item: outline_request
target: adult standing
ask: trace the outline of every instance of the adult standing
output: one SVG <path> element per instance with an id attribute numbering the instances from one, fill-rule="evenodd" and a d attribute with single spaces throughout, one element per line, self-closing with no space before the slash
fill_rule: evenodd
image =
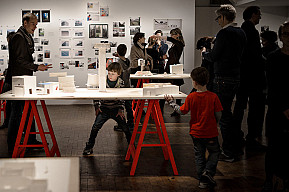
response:
<path id="1" fill-rule="evenodd" d="M 216 36 L 215 42 L 211 52 L 206 52 L 205 46 L 202 51 L 202 56 L 207 60 L 214 63 L 214 72 L 215 76 L 214 81 L 214 91 L 218 96 L 220 100 L 223 107 L 222 116 L 220 122 L 220 126 L 223 140 L 222 147 L 222 152 L 219 159 L 225 161 L 229 162 L 233 162 L 236 158 L 239 152 L 237 147 L 236 140 L 237 135 L 235 127 L 232 124 L 233 120 L 232 113 L 231 109 L 233 100 L 237 92 L 239 87 L 240 77 L 240 71 L 241 59 L 245 45 L 246 41 L 246 36 L 243 30 L 235 25 L 234 21 L 236 16 L 236 12 L 235 8 L 231 5 L 221 5 L 219 9 L 216 10 L 216 14 L 217 16 L 216 20 L 222 28 Z"/>
<path id="2" fill-rule="evenodd" d="M 267 71 L 266 69 L 268 80 L 268 110 L 267 114 L 268 136 L 268 148 L 266 153 L 265 160 L 266 181 L 263 190 L 264 192 L 273 190 L 273 175 L 283 178 L 288 183 L 283 183 L 284 189 L 286 188 L 288 191 L 289 186 L 288 185 L 289 178 L 288 173 L 289 167 L 288 163 L 289 159 L 288 157 L 289 149 L 289 86 L 288 88 L 289 76 L 289 23 L 288 21 L 280 26 L 278 33 L 280 40 L 283 44 L 283 47 L 269 54 L 267 62 Z"/>
<path id="3" fill-rule="evenodd" d="M 242 59 L 240 79 L 240 88 L 236 96 L 236 101 L 233 114 L 235 120 L 234 124 L 240 131 L 239 143 L 243 137 L 241 126 L 244 114 L 244 110 L 246 109 L 248 103 L 248 115 L 247 119 L 248 133 L 246 137 L 246 147 L 262 147 L 256 140 L 257 137 L 262 135 L 263 124 L 264 120 L 265 106 L 265 95 L 264 91 L 266 87 L 265 68 L 264 61 L 262 58 L 262 52 L 259 34 L 258 30 L 255 27 L 259 22 L 261 18 L 261 14 L 259 6 L 250 6 L 245 9 L 243 13 L 243 17 L 244 21 L 241 27 L 245 32 L 247 38 L 247 42 Z"/>
<path id="4" fill-rule="evenodd" d="M 22 25 L 15 34 L 9 42 L 9 63 L 5 83 L 8 83 L 12 88 L 12 76 L 18 76 L 27 75 L 32 76 L 34 71 L 44 71 L 51 67 L 48 64 L 47 66 L 43 64 L 39 65 L 34 64 L 32 55 L 34 52 L 34 43 L 31 34 L 33 34 L 37 27 L 37 18 L 33 13 L 28 13 L 23 16 L 22 21 Z M 9 123 L 8 128 L 8 134 L 7 141 L 9 154 L 13 151 L 19 127 L 25 102 L 23 101 L 11 101 L 11 111 Z M 34 135 L 29 137 L 29 143 L 38 144 L 42 143 L 36 140 L 36 135 Z M 35 131 L 35 122 L 33 120 L 32 130 L 30 131 Z M 28 122 L 28 118 L 26 119 L 26 126 Z"/>
<path id="5" fill-rule="evenodd" d="M 145 34 L 140 32 L 138 32 L 134 35 L 133 40 L 133 45 L 131 48 L 130 56 L 131 66 L 131 74 L 133 74 L 142 69 L 140 68 L 142 67 L 138 66 L 138 60 L 141 59 L 145 60 L 146 66 L 145 65 L 145 70 L 152 70 L 153 68 L 153 60 L 149 54 L 148 56 L 145 46 L 146 46 L 145 39 Z M 132 80 L 131 83 L 135 88 L 137 84 L 137 80 Z"/>
<path id="6" fill-rule="evenodd" d="M 158 39 L 156 44 L 152 47 L 159 52 L 159 65 L 162 66 L 161 71 L 160 69 L 159 73 L 163 73 L 164 71 L 165 62 L 164 55 L 166 55 L 168 49 L 168 45 L 162 40 Z M 160 37 L 164 35 L 163 34 L 162 30 L 157 30 L 156 32 L 155 30 L 155 35 Z"/>

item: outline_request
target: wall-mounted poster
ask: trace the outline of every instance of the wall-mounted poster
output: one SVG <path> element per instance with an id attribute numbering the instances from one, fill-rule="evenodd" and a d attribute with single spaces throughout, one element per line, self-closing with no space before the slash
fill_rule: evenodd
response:
<path id="1" fill-rule="evenodd" d="M 31 10 L 22 10 L 22 19 L 24 15 L 28 13 L 31 13 Z"/>
<path id="2" fill-rule="evenodd" d="M 41 10 L 41 16 L 42 22 L 50 22 L 50 10 Z"/>
<path id="3" fill-rule="evenodd" d="M 97 14 L 94 12 L 87 12 L 87 21 L 99 21 L 99 14 Z"/>
<path id="4" fill-rule="evenodd" d="M 89 38 L 108 38 L 108 24 L 90 24 L 89 27 Z"/>
<path id="5" fill-rule="evenodd" d="M 138 18 L 130 18 L 130 26 L 140 26 L 140 17 L 136 17 Z"/>
<path id="6" fill-rule="evenodd" d="M 109 16 L 109 7 L 101 7 L 100 10 L 100 16 L 105 17 Z"/>
<path id="7" fill-rule="evenodd" d="M 164 30 L 170 30 L 176 28 L 182 29 L 182 19 L 154 19 L 154 30 L 159 30 L 157 29 Z"/>
<path id="8" fill-rule="evenodd" d="M 99 2 L 88 2 L 87 5 L 87 12 L 94 12 L 99 15 L 100 7 L 99 6 Z"/>
<path id="9" fill-rule="evenodd" d="M 38 22 L 40 22 L 40 16 L 41 18 L 40 14 L 40 10 L 32 10 L 32 12 L 37 18 Z"/>
<path id="10" fill-rule="evenodd" d="M 60 58 L 69 58 L 71 57 L 70 53 L 71 55 L 70 50 L 71 49 L 60 49 Z"/>
<path id="11" fill-rule="evenodd" d="M 60 27 L 70 27 L 71 25 L 70 24 L 70 20 L 60 19 L 59 20 Z"/>
<path id="12" fill-rule="evenodd" d="M 113 37 L 125 37 L 125 22 L 113 22 Z"/>
<path id="13" fill-rule="evenodd" d="M 84 27 L 84 21 L 81 19 L 74 19 L 73 22 L 73 27 Z"/>

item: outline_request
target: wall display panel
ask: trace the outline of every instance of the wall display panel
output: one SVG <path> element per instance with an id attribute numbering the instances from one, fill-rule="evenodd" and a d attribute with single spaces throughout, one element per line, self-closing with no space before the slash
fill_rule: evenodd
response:
<path id="1" fill-rule="evenodd" d="M 108 24 L 89 24 L 89 38 L 108 38 Z"/>
<path id="2" fill-rule="evenodd" d="M 100 18 L 99 14 L 97 14 L 94 12 L 87 12 L 87 21 L 99 21 L 100 19 Z"/>
<path id="3" fill-rule="evenodd" d="M 72 46 L 76 48 L 80 48 L 84 47 L 84 40 L 82 39 L 73 39 L 73 43 Z"/>

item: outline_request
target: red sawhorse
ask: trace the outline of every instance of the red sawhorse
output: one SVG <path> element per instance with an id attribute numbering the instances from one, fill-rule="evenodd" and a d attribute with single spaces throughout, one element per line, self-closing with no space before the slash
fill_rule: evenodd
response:
<path id="1" fill-rule="evenodd" d="M 149 83 L 149 79 L 138 79 L 137 85 L 136 88 L 142 88 L 143 87 L 143 83 Z M 133 100 L 132 103 L 132 108 L 134 117 L 136 117 L 136 112 L 139 110 L 136 110 L 137 105 L 138 107 L 138 102 L 135 100 Z"/>
<path id="2" fill-rule="evenodd" d="M 171 147 L 166 129 L 162 114 L 160 108 L 158 100 L 148 100 L 148 103 L 147 110 L 141 131 L 139 133 L 138 128 L 142 113 L 146 100 L 139 100 L 140 104 L 138 111 L 134 129 L 125 159 L 125 160 L 129 160 L 131 156 L 133 159 L 132 167 L 131 168 L 130 174 L 132 177 L 135 173 L 136 168 L 138 161 L 140 153 L 142 147 L 162 147 L 163 154 L 165 160 L 170 160 L 174 174 L 174 175 L 178 175 L 177 167 L 176 166 Z M 158 134 L 159 139 L 160 143 L 158 144 L 143 144 L 145 134 Z M 155 122 L 156 127 L 156 131 L 154 132 L 147 132 L 146 130 L 150 115 L 152 115 L 152 117 Z M 134 144 L 136 137 L 137 134 L 141 134 L 140 135 L 138 142 L 137 147 L 135 150 Z"/>
<path id="3" fill-rule="evenodd" d="M 6 100 L 0 100 L 0 125 L 1 123 L 1 122 L 2 110 L 4 114 L 4 119 L 6 119 Z M 4 83 L 4 79 L 1 79 L 0 82 L 0 93 L 2 93 L 2 91 Z"/>
<path id="4" fill-rule="evenodd" d="M 41 101 L 41 105 L 44 113 L 48 128 L 49 132 L 44 132 L 44 131 L 38 111 L 36 105 L 37 101 L 33 100 L 26 100 L 19 129 L 12 157 L 14 158 L 19 157 L 24 157 L 26 147 L 43 147 L 45 151 L 47 157 L 54 157 L 55 155 L 59 157 L 61 156 L 53 130 L 51 122 L 48 113 L 45 103 L 42 99 Z M 31 144 L 27 144 L 29 136 L 32 134 L 39 134 L 41 138 L 42 144 L 35 145 Z M 39 132 L 30 132 L 33 118 L 34 116 L 38 129 Z M 51 136 L 52 142 L 53 144 L 51 150 L 49 150 L 48 145 L 46 138 L 47 134 Z M 29 118 L 26 130 L 24 134 L 24 139 L 22 144 L 21 141 L 25 124 L 27 115 L 29 115 Z M 28 114 L 28 110 L 30 106 L 31 107 L 30 114 Z"/>

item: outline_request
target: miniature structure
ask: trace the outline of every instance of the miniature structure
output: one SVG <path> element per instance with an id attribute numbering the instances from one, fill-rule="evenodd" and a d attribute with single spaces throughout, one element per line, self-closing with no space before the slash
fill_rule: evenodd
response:
<path id="1" fill-rule="evenodd" d="M 67 76 L 67 72 L 59 72 L 55 73 L 49 73 L 49 77 L 63 77 Z"/>
<path id="2" fill-rule="evenodd" d="M 75 88 L 76 90 L 74 80 L 74 75 L 70 75 L 72 76 L 58 77 L 59 85 L 59 89 L 64 91 L 65 92 L 75 92 Z"/>
<path id="3" fill-rule="evenodd" d="M 99 68 L 98 72 L 99 76 L 99 91 L 101 92 L 105 92 L 106 90 L 106 49 L 109 48 L 110 48 L 110 44 L 106 43 L 98 43 L 94 45 L 94 49 L 95 48 L 99 49 Z"/>
<path id="4" fill-rule="evenodd" d="M 15 94 L 15 96 L 20 96 L 36 94 L 36 76 L 13 76 L 12 79 L 12 94 Z"/>
<path id="5" fill-rule="evenodd" d="M 183 64 L 177 64 L 173 65 L 170 65 L 170 73 L 173 74 L 183 74 Z"/>
<path id="6" fill-rule="evenodd" d="M 87 85 L 88 88 L 94 88 L 99 87 L 99 75 L 97 74 L 88 74 Z"/>
<path id="7" fill-rule="evenodd" d="M 165 94 L 179 94 L 179 87 L 175 85 L 173 85 L 169 83 L 143 83 L 143 96 L 155 96 Z"/>
<path id="8" fill-rule="evenodd" d="M 59 82 L 45 82 L 47 83 L 43 83 L 44 87 L 44 93 L 47 94 L 55 94 L 59 92 Z"/>
<path id="9" fill-rule="evenodd" d="M 134 74 L 137 76 L 152 76 L 153 74 L 152 75 L 151 71 L 138 71 Z"/>

